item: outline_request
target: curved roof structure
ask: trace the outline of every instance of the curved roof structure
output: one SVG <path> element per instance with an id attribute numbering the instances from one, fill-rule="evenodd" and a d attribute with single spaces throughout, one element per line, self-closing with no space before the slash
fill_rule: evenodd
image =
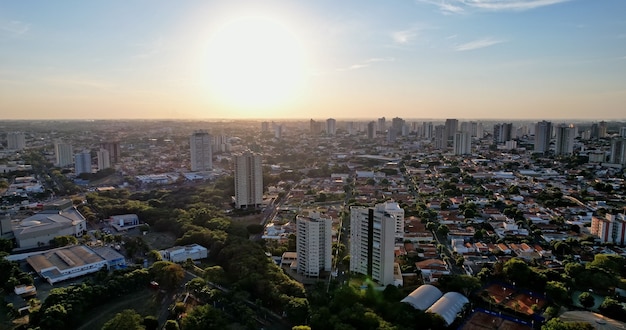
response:
<path id="1" fill-rule="evenodd" d="M 409 294 L 408 296 L 401 300 L 401 302 L 410 304 L 413 308 L 418 309 L 424 311 L 430 307 L 435 302 L 442 297 L 442 293 L 439 289 L 432 285 L 424 284 Z"/>
<path id="2" fill-rule="evenodd" d="M 429 308 L 428 308 L 427 312 L 434 313 L 440 315 L 445 321 L 448 326 L 454 322 L 458 313 L 461 312 L 465 304 L 469 303 L 469 300 L 463 295 L 459 293 L 455 292 L 449 292 L 444 295 L 438 300 Z"/>
<path id="3" fill-rule="evenodd" d="M 585 322 L 591 324 L 595 329 L 606 330 L 626 329 L 626 323 L 618 321 L 596 313 L 585 311 L 569 311 L 564 313 L 559 317 L 562 321 Z"/>

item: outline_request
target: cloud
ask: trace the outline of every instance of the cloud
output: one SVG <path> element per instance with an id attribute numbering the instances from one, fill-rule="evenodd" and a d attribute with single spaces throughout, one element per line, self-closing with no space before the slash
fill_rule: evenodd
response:
<path id="1" fill-rule="evenodd" d="M 14 20 L 9 21 L 5 20 L 0 20 L 0 31 L 4 34 L 12 35 L 13 36 L 17 36 L 22 35 L 28 32 L 30 28 L 30 25 L 20 21 Z"/>
<path id="2" fill-rule="evenodd" d="M 415 38 L 417 34 L 417 30 L 415 29 L 407 29 L 409 30 L 405 30 L 392 32 L 391 36 L 394 42 L 400 44 L 405 44 L 409 43 Z"/>
<path id="3" fill-rule="evenodd" d="M 443 14 L 458 14 L 465 13 L 472 10 L 511 11 L 524 11 L 571 1 L 572 0 L 439 0 L 416 0 L 417 3 L 422 3 L 432 5 L 438 7 Z"/>
<path id="4" fill-rule="evenodd" d="M 455 46 L 454 49 L 457 51 L 467 51 L 479 49 L 489 47 L 503 42 L 505 41 L 488 38 L 483 38 Z"/>
<path id="5" fill-rule="evenodd" d="M 371 58 L 360 62 L 349 66 L 347 67 L 337 69 L 337 71 L 347 71 L 360 69 L 369 67 L 374 64 L 376 63 L 385 62 L 390 62 L 395 61 L 395 58 Z"/>

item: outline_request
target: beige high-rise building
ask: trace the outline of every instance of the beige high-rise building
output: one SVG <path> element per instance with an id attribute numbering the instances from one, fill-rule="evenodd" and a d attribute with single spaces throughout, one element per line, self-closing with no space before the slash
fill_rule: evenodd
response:
<path id="1" fill-rule="evenodd" d="M 11 150 L 22 150 L 24 149 L 26 145 L 25 140 L 25 134 L 21 132 L 11 132 L 7 133 L 7 148 Z"/>
<path id="2" fill-rule="evenodd" d="M 385 285 L 394 284 L 394 251 L 396 228 L 396 217 L 388 212 L 372 207 L 352 206 L 350 210 L 350 271 L 366 275 L 374 281 L 381 285 Z"/>
<path id="3" fill-rule="evenodd" d="M 332 267 L 332 217 L 323 215 L 318 212 L 310 212 L 309 214 L 296 216 L 296 226 L 297 230 L 296 237 L 297 265 L 297 273 L 305 276 L 314 277 L 320 276 L 320 271 L 330 272 Z"/>
<path id="4" fill-rule="evenodd" d="M 263 178 L 261 156 L 248 151 L 234 157 L 235 171 L 234 180 L 235 178 L 235 208 L 253 208 L 261 206 L 263 199 Z"/>

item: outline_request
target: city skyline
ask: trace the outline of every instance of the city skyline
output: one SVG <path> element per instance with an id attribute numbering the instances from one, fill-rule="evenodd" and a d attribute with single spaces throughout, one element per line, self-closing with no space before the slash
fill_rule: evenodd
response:
<path id="1" fill-rule="evenodd" d="M 410 118 L 508 120 L 617 120 L 626 118 L 626 20 L 621 14 L 626 8 L 624 1 L 537 0 L 483 1 L 453 0 L 445 1 L 417 0 L 391 3 L 371 1 L 285 3 L 277 1 L 191 1 L 182 3 L 133 1 L 123 3 L 70 1 L 59 3 L 2 3 L 0 13 L 0 101 L 3 119 L 235 119 L 376 118 L 380 116 Z"/>

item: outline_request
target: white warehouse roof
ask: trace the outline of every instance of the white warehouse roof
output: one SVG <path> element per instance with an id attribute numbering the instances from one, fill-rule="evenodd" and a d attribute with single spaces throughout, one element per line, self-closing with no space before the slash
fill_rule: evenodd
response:
<path id="1" fill-rule="evenodd" d="M 401 302 L 410 304 L 413 308 L 425 311 L 439 299 L 442 297 L 442 293 L 439 289 L 432 285 L 426 284 L 419 287 L 409 294 L 408 296 L 401 300 Z"/>
<path id="2" fill-rule="evenodd" d="M 469 303 L 469 300 L 463 295 L 459 293 L 455 292 L 449 292 L 444 295 L 431 306 L 427 311 L 428 312 L 437 314 L 441 316 L 446 322 L 448 326 L 453 323 L 456 318 L 458 313 L 461 312 L 465 304 Z"/>

